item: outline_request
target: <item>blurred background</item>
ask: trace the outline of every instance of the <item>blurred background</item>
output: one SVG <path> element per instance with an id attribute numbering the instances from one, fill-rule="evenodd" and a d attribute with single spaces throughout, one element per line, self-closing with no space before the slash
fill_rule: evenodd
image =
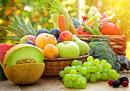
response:
<path id="1" fill-rule="evenodd" d="M 65 8 L 67 8 L 71 17 L 76 17 L 80 22 L 82 18 L 82 15 L 87 15 L 89 8 L 93 6 L 97 8 L 102 15 L 104 11 L 105 12 L 107 13 L 107 16 L 109 16 L 115 13 L 115 16 L 112 21 L 115 22 L 117 21 L 115 20 L 120 20 L 121 22 L 121 26 L 120 26 L 122 33 L 123 34 L 127 36 L 127 49 L 126 51 L 127 55 L 126 55 L 130 60 L 130 51 L 129 53 L 130 47 L 130 35 L 129 37 L 130 31 L 130 0 L 60 0 L 61 4 L 65 6 Z M 37 10 L 34 12 L 36 13 L 31 15 L 27 13 L 31 10 L 30 6 L 27 4 L 23 6 L 19 4 L 17 6 L 16 3 L 17 0 L 0 0 L 0 26 L 11 26 L 7 23 L 9 22 L 9 17 L 12 17 L 15 12 L 19 15 L 19 16 L 24 15 L 26 23 L 29 23 L 29 20 L 31 20 L 32 24 L 38 27 L 38 29 L 46 28 L 46 29 L 50 30 L 54 27 L 50 18 L 50 13 L 47 9 Z M 0 37 L 11 35 L 11 34 L 5 31 L 0 28 Z M 13 41 L 5 40 L 0 40 L 0 43 L 6 43 L 11 44 L 12 42 Z M 46 3 L 46 7 L 50 7 L 47 5 Z M 27 0 L 29 1 L 31 0 Z M 35 0 L 37 1 L 39 0 Z"/>

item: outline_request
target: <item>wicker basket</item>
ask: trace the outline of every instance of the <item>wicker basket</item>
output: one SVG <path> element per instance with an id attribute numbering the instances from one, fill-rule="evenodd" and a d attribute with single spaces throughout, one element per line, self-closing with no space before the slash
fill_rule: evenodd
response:
<path id="1" fill-rule="evenodd" d="M 124 55 L 125 57 L 126 54 L 125 49 L 126 51 L 126 47 L 127 37 L 124 35 L 77 35 L 78 38 L 88 43 L 90 42 L 92 38 L 99 38 L 105 36 L 109 38 L 110 39 L 110 43 L 112 47 L 112 48 L 116 55 Z"/>
<path id="2" fill-rule="evenodd" d="M 43 76 L 59 76 L 59 72 L 65 68 L 63 67 L 70 66 L 72 61 L 75 59 L 82 61 L 82 63 L 85 62 L 88 56 L 89 55 L 85 55 L 83 56 L 76 57 L 70 58 L 53 58 L 55 59 L 49 58 L 44 58 L 45 68 L 44 73 L 43 71 Z"/>

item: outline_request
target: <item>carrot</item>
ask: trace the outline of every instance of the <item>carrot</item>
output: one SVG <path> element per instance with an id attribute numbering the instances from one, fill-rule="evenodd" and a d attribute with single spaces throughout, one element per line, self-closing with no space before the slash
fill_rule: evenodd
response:
<path id="1" fill-rule="evenodd" d="M 69 31 L 73 34 L 77 34 L 77 32 L 72 20 L 71 18 L 71 25 L 69 25 Z"/>
<path id="2" fill-rule="evenodd" d="M 62 32 L 66 30 L 66 24 L 64 15 L 58 15 L 58 27 L 61 31 Z"/>

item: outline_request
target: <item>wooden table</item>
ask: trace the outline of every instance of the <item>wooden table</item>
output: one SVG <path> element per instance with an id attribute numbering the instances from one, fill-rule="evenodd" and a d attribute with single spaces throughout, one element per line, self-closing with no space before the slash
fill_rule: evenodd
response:
<path id="1" fill-rule="evenodd" d="M 113 87 L 108 85 L 107 82 L 108 81 L 99 81 L 95 83 L 87 82 L 87 86 L 86 89 L 79 89 L 69 88 L 65 88 L 62 81 L 55 78 L 42 78 L 38 80 L 38 81 L 31 85 L 23 86 L 16 85 L 11 82 L 12 81 L 6 80 L 1 80 L 0 83 L 0 91 L 130 91 L 130 83 L 128 87 L 124 87 L 121 85 L 117 88 L 113 88 Z M 128 72 L 124 71 L 126 72 L 121 72 L 121 76 L 127 76 L 129 79 L 130 81 L 130 71 Z"/>

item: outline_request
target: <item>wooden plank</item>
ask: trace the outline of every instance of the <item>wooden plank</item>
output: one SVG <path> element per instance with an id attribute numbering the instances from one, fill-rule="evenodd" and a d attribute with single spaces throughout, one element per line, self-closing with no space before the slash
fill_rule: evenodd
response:
<path id="1" fill-rule="evenodd" d="M 67 88 L 64 87 L 62 80 L 55 80 L 52 78 L 51 80 L 51 77 L 49 81 L 49 79 L 45 80 L 47 79 L 41 79 L 37 82 L 40 84 L 44 91 L 130 91 L 130 83 L 128 87 L 124 87 L 121 85 L 117 88 L 113 88 L 113 87 L 108 85 L 108 81 L 99 81 L 95 83 L 87 82 L 87 86 L 86 89 L 81 89 Z M 130 72 L 125 71 L 120 73 L 122 75 L 120 76 L 125 76 L 129 78 L 130 81 Z"/>
<path id="2" fill-rule="evenodd" d="M 108 85 L 107 81 L 99 81 L 95 83 L 92 83 L 88 82 L 87 85 L 88 83 L 86 90 L 91 91 L 130 91 L 130 88 L 128 87 L 123 87 L 122 85 L 117 88 L 113 88 L 113 87 Z M 129 84 L 129 86 L 130 86 L 130 85 Z"/>
<path id="3" fill-rule="evenodd" d="M 7 80 L 1 80 L 0 83 L 0 91 L 21 91 L 18 85 L 13 84 L 11 81 Z"/>
<path id="4" fill-rule="evenodd" d="M 34 84 L 23 86 L 19 86 L 12 83 L 11 81 L 7 80 L 0 81 L 0 91 L 130 91 L 130 83 L 128 87 L 123 87 L 121 84 L 118 88 L 114 88 L 111 86 L 109 86 L 107 82 L 109 81 L 99 81 L 95 83 L 87 82 L 87 86 L 86 89 L 79 89 L 69 88 L 65 88 L 63 83 L 62 80 L 59 80 L 54 78 L 50 79 L 52 78 L 48 79 L 44 78 L 45 79 L 40 79 L 36 82 Z M 120 76 L 125 76 L 129 78 L 130 81 L 130 70 L 129 72 L 125 71 L 124 71 L 120 73 L 122 75 Z"/>
<path id="5" fill-rule="evenodd" d="M 129 78 L 130 81 L 130 71 L 123 71 L 118 73 L 122 76 L 125 76 Z"/>
<path id="6" fill-rule="evenodd" d="M 19 86 L 21 90 L 22 91 L 43 91 L 43 90 L 40 86 L 38 82 L 36 82 L 33 84 L 23 86 Z"/>
<path id="7" fill-rule="evenodd" d="M 38 81 L 38 82 L 42 88 L 43 90 L 44 91 L 57 91 L 66 90 L 68 88 L 65 88 L 62 82 L 58 80 L 51 80 L 41 79 L 39 80 Z"/>
<path id="8" fill-rule="evenodd" d="M 130 91 L 130 83 L 128 87 L 124 87 L 121 85 L 117 88 L 113 88 L 113 87 L 108 85 L 107 82 L 108 81 L 99 81 L 95 83 L 87 82 L 87 86 L 86 89 L 79 89 L 69 88 L 65 88 L 63 84 L 60 80 L 46 80 L 40 79 L 38 82 L 41 86 L 43 89 L 43 91 Z"/>

